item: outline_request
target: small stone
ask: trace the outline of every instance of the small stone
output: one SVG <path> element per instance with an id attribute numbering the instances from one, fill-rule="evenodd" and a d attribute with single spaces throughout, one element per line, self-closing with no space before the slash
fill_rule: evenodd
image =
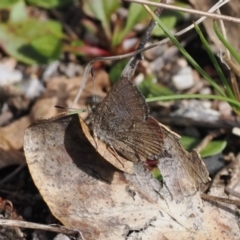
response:
<path id="1" fill-rule="evenodd" d="M 235 126 L 232 130 L 232 134 L 237 135 L 235 136 L 240 136 L 240 128 L 236 127 Z"/>
<path id="2" fill-rule="evenodd" d="M 14 83 L 20 82 L 23 78 L 23 74 L 19 70 L 13 69 L 4 65 L 5 64 L 0 64 L 0 85 L 2 86 L 6 85 L 10 85 Z"/>
<path id="3" fill-rule="evenodd" d="M 226 102 L 220 102 L 218 107 L 219 111 L 222 116 L 230 116 L 232 111 L 232 109 L 230 105 Z"/>
<path id="4" fill-rule="evenodd" d="M 23 91 L 24 91 L 27 98 L 32 99 L 38 97 L 44 90 L 45 89 L 43 85 L 39 80 L 37 77 L 38 76 L 33 75 L 32 77 L 25 82 L 24 83 L 22 87 Z"/>
<path id="5" fill-rule="evenodd" d="M 208 87 L 204 87 L 206 88 L 202 88 L 199 92 L 199 94 L 207 95 L 212 93 L 210 88 Z"/>
<path id="6" fill-rule="evenodd" d="M 57 235 L 53 240 L 69 240 L 71 239 L 67 236 L 61 233 Z"/>
<path id="7" fill-rule="evenodd" d="M 172 78 L 173 83 L 175 87 L 179 90 L 183 90 L 191 88 L 194 84 L 194 80 L 191 67 L 186 66 L 188 67 L 183 68 L 175 75 Z"/>
<path id="8" fill-rule="evenodd" d="M 53 62 L 47 66 L 47 67 L 43 74 L 43 80 L 46 81 L 47 81 L 56 74 L 60 63 L 58 62 L 60 61 L 55 61 Z"/>

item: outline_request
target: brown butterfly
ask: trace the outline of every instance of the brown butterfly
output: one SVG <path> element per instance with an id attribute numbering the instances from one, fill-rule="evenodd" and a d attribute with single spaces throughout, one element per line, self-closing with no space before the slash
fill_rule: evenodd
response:
<path id="1" fill-rule="evenodd" d="M 163 144 L 163 134 L 161 128 L 155 119 L 150 116 L 148 107 L 144 98 L 137 88 L 128 78 L 121 78 L 111 89 L 103 100 L 92 114 L 91 119 L 92 128 L 94 137 L 100 139 L 108 145 L 115 151 L 129 160 L 135 162 L 145 159 L 152 160 L 158 159 L 161 153 Z"/>

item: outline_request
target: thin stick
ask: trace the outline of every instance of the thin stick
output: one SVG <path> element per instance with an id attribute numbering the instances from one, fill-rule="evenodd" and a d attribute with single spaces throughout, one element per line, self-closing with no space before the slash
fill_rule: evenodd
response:
<path id="1" fill-rule="evenodd" d="M 225 192 L 234 196 L 240 198 L 240 193 L 236 191 L 235 191 L 232 189 L 228 187 L 225 187 Z"/>
<path id="2" fill-rule="evenodd" d="M 121 78 L 127 77 L 127 78 L 131 79 L 135 71 L 138 64 L 138 63 L 142 58 L 141 54 L 136 54 L 138 55 L 135 55 L 130 59 L 128 63 L 125 67 L 121 74 Z M 151 33 L 156 24 L 156 23 L 152 18 L 142 37 L 139 45 L 137 49 L 137 50 L 141 50 L 145 48 L 144 47 L 149 39 L 151 35 Z M 159 17 L 161 15 L 163 8 L 158 7 L 155 11 L 154 10 L 155 15 Z M 166 3 L 166 0 L 162 0 L 162 2 Z"/>
<path id="3" fill-rule="evenodd" d="M 188 13 L 204 16 L 209 17 L 215 19 L 219 19 L 228 21 L 233 22 L 240 23 L 240 18 L 237 18 L 229 16 L 217 14 L 206 12 L 198 10 L 188 9 L 167 4 L 157 3 L 147 1 L 143 0 L 123 0 L 127 2 L 137 3 L 145 5 L 155 6 L 158 7 L 162 7 L 168 9 L 176 10 Z"/>
<path id="4" fill-rule="evenodd" d="M 17 167 L 17 168 L 3 179 L 0 181 L 0 185 L 1 185 L 6 182 L 8 181 L 12 178 L 26 166 L 26 164 L 24 164 Z"/>
<path id="5" fill-rule="evenodd" d="M 240 207 L 240 201 L 238 200 L 231 199 L 227 198 L 218 197 L 209 195 L 202 193 L 201 196 L 202 199 L 209 201 L 217 202 L 221 202 L 229 204 L 232 204 L 237 206 Z"/>
<path id="6" fill-rule="evenodd" d="M 73 236 L 80 235 L 80 238 L 77 239 L 84 239 L 81 232 L 78 230 L 73 230 L 62 226 L 56 227 L 58 226 L 47 225 L 35 223 L 23 221 L 16 220 L 0 219 L 0 226 L 15 227 L 32 229 L 36 229 L 40 230 L 49 231 L 66 234 L 67 235 Z"/>
<path id="7" fill-rule="evenodd" d="M 116 56 L 104 57 L 99 57 L 94 59 L 89 62 L 85 68 L 81 83 L 77 94 L 73 102 L 72 107 L 74 107 L 78 101 L 82 93 L 82 92 L 87 80 L 87 77 L 92 67 L 93 63 L 100 61 L 106 61 L 110 60 L 113 61 L 120 60 L 126 58 L 128 58 L 143 52 L 145 51 L 161 45 L 170 41 L 170 39 L 166 38 L 165 39 L 142 49 L 129 53 L 121 55 Z M 212 8 L 210 8 L 208 12 L 213 12 L 228 2 L 230 0 L 221 0 L 215 4 Z M 176 36 L 180 36 L 185 33 L 189 31 L 194 28 L 194 24 L 191 24 L 191 25 L 173 35 Z M 206 16 L 203 16 L 195 22 L 195 24 L 199 24 L 206 19 Z"/>

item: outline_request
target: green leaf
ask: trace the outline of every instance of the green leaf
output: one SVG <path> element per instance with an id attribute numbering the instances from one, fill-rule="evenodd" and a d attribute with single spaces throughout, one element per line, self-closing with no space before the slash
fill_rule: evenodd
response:
<path id="1" fill-rule="evenodd" d="M 17 22 L 25 20 L 29 17 L 28 16 L 25 3 L 26 2 L 20 1 L 19 2 L 12 6 L 10 13 L 9 21 L 13 22 Z"/>
<path id="2" fill-rule="evenodd" d="M 225 148 L 227 144 L 227 142 L 223 140 L 214 140 L 216 141 L 211 141 L 200 153 L 201 157 L 204 158 L 211 156 L 217 155 L 218 154 L 222 152 Z"/>
<path id="3" fill-rule="evenodd" d="M 159 96 L 165 96 L 172 95 L 174 94 L 171 90 L 164 86 L 158 83 L 155 83 L 154 81 L 155 77 L 152 75 L 148 75 L 141 83 L 138 87 L 142 94 L 147 98 L 149 98 Z"/>
<path id="4" fill-rule="evenodd" d="M 20 2 L 22 2 L 22 0 L 1 0 L 0 3 L 0 9 L 7 9 L 11 7 L 17 3 Z"/>
<path id="5" fill-rule="evenodd" d="M 184 148 L 184 149 L 188 151 L 192 151 L 192 149 L 196 147 L 201 141 L 199 138 L 197 138 L 186 136 L 181 136 L 180 142 L 181 144 Z"/>
<path id="6" fill-rule="evenodd" d="M 140 23 L 141 23 L 144 19 L 147 23 L 151 18 L 147 12 L 142 6 L 142 5 L 134 3 L 131 3 L 128 13 L 128 15 L 125 26 L 123 29 L 118 27 L 119 28 L 115 29 L 112 41 L 112 47 L 114 47 L 121 43 L 126 36 L 126 35 L 130 33 L 135 26 Z M 155 3 L 158 0 L 154 0 Z M 150 7 L 151 9 L 154 7 Z"/>
<path id="7" fill-rule="evenodd" d="M 213 140 L 200 152 L 201 157 L 204 158 L 211 156 L 213 156 L 222 152 L 225 148 L 227 144 L 227 142 L 223 140 Z M 185 149 L 188 151 L 192 151 L 201 141 L 199 138 L 195 138 L 187 136 L 182 136 L 180 140 L 180 142 L 184 148 Z"/>
<path id="8" fill-rule="evenodd" d="M 61 38 L 63 34 L 61 30 L 61 26 L 59 23 L 51 21 L 46 21 L 42 22 L 35 19 L 28 19 L 28 20 L 16 23 L 9 23 L 0 25 L 0 43 L 5 51 L 10 55 L 14 57 L 18 60 L 23 62 L 27 64 L 45 64 L 58 59 L 61 53 L 61 47 L 62 45 Z"/>
<path id="9" fill-rule="evenodd" d="M 111 24 L 110 20 L 112 13 L 114 13 L 120 6 L 120 2 L 115 0 L 86 0 L 84 1 L 83 2 L 83 8 L 86 13 L 91 16 L 100 20 L 106 36 L 110 40 L 112 35 L 110 25 Z"/>
<path id="10" fill-rule="evenodd" d="M 162 182 L 163 180 L 163 178 L 159 169 L 158 168 L 154 168 L 151 172 L 153 177 L 159 181 Z"/>
<path id="11" fill-rule="evenodd" d="M 76 0 L 25 0 L 31 5 L 36 5 L 36 6 L 48 9 L 55 8 L 59 8 L 69 5 L 75 1 Z"/>
<path id="12" fill-rule="evenodd" d="M 27 13 L 26 6 L 25 2 L 22 0 L 10 0 L 12 1 L 6 0 L 0 0 L 0 9 L 3 9 L 9 12 L 9 17 L 4 21 L 7 22 L 7 21 L 16 22 L 21 21 L 27 19 L 28 15 Z"/>
<path id="13" fill-rule="evenodd" d="M 150 19 L 149 15 L 148 14 L 145 9 L 143 9 L 142 5 L 134 3 L 133 2 L 130 6 L 128 13 L 128 16 L 126 22 L 125 27 L 122 29 L 119 28 L 114 31 L 114 37 L 113 35 L 112 45 L 113 47 L 116 46 L 123 41 L 124 37 L 131 31 L 135 25 L 139 23 L 144 19 Z"/>
<path id="14" fill-rule="evenodd" d="M 170 30 L 172 30 L 175 26 L 177 22 L 177 21 L 181 18 L 179 17 L 183 15 L 173 14 L 173 13 L 170 15 L 165 15 L 160 17 L 162 18 L 160 18 L 163 23 L 166 27 L 167 28 Z M 162 29 L 158 26 L 156 25 L 153 30 L 152 33 L 153 36 L 161 37 L 165 35 Z"/>
<path id="15" fill-rule="evenodd" d="M 56 60 L 59 56 L 61 52 L 61 43 L 58 38 L 57 38 L 52 35 L 48 35 L 50 36 L 45 35 L 33 40 L 30 45 L 36 52 L 41 53 L 43 60 L 42 59 L 43 63 L 45 58 L 47 61 L 48 62 Z"/>
<path id="16" fill-rule="evenodd" d="M 122 71 L 126 65 L 129 60 L 127 59 L 123 59 L 125 60 L 120 61 L 113 65 L 113 67 L 111 67 L 109 74 L 110 80 L 112 84 L 113 84 L 118 81 L 121 75 Z"/>

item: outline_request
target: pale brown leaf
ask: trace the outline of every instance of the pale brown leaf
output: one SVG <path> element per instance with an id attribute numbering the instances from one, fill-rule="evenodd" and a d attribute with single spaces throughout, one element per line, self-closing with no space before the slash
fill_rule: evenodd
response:
<path id="1" fill-rule="evenodd" d="M 177 156 L 175 146 L 170 147 L 171 141 L 178 143 L 178 137 L 169 136 L 166 129 L 166 137 L 170 139 L 167 144 L 169 153 L 159 164 L 164 178 L 163 186 L 155 179 L 151 175 L 142 162 L 133 165 L 133 174 L 127 174 L 117 169 L 98 154 L 94 148 L 85 137 L 76 114 L 49 121 L 41 121 L 31 126 L 26 130 L 24 140 L 24 148 L 27 161 L 32 177 L 35 183 L 54 216 L 62 222 L 65 226 L 79 229 L 86 239 L 159 239 L 185 240 L 190 239 L 200 240 L 207 239 L 239 239 L 240 235 L 234 211 L 228 206 L 218 205 L 202 201 L 198 189 L 199 181 L 195 174 L 191 174 L 191 167 L 187 168 L 183 165 L 193 160 L 193 165 L 201 163 L 197 158 L 197 154 Z M 199 165 L 196 169 L 202 169 Z M 191 159 L 185 159 L 186 156 Z"/>

